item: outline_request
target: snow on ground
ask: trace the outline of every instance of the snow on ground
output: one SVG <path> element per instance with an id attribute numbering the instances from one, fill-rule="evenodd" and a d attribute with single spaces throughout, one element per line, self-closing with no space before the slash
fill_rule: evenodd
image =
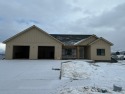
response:
<path id="1" fill-rule="evenodd" d="M 61 92 L 58 94 L 125 94 L 125 92 L 124 91 L 118 92 L 117 92 L 103 88 L 103 89 L 96 87 L 98 88 L 94 87 L 72 87 L 68 88 L 65 88 L 59 91 Z"/>
<path id="2" fill-rule="evenodd" d="M 51 92 L 57 88 L 60 82 L 59 78 L 60 72 L 58 71 L 52 70 L 52 68 L 60 68 L 60 62 L 62 61 L 50 60 L 0 60 L 0 94 L 51 94 Z"/>
<path id="3" fill-rule="evenodd" d="M 89 78 L 90 74 L 91 75 L 92 68 L 87 62 L 83 62 L 76 61 L 72 62 L 67 62 L 62 64 L 62 77 L 73 79 L 84 79 Z"/>
<path id="4" fill-rule="evenodd" d="M 118 63 L 102 63 L 104 62 L 98 63 L 88 63 L 82 60 L 70 60 L 70 63 L 69 60 L 0 60 L 0 94 L 101 94 L 102 89 L 103 91 L 107 90 L 108 91 L 104 94 L 125 94 L 124 89 L 125 91 L 125 61 L 121 61 Z M 121 92 L 113 92 L 113 85 L 116 85 L 122 87 L 123 91 Z M 60 69 L 61 67 L 61 62 L 68 62 L 63 64 L 62 65 L 62 74 L 61 81 L 59 78 L 60 74 L 60 70 L 53 70 L 56 69 Z"/>
<path id="5" fill-rule="evenodd" d="M 88 92 L 92 94 L 102 94 L 99 92 L 97 93 L 95 89 L 95 92 L 91 91 L 91 87 L 100 88 L 106 88 L 107 92 L 108 91 L 110 92 L 105 94 L 125 94 L 125 91 L 119 92 L 120 93 L 112 91 L 113 89 L 113 85 L 116 85 L 122 87 L 124 91 L 125 89 L 125 61 L 122 61 L 118 63 L 106 63 L 102 62 L 96 63 L 89 63 L 82 61 L 73 61 L 69 62 L 62 64 L 62 79 L 66 79 L 68 78 L 72 80 L 71 82 L 67 84 L 67 86 L 63 89 L 60 90 L 60 94 L 83 94 L 83 90 L 84 92 L 84 94 L 88 94 Z M 84 87 L 88 87 L 89 89 L 85 91 L 84 88 Z M 69 93 L 70 92 L 72 93 Z"/>

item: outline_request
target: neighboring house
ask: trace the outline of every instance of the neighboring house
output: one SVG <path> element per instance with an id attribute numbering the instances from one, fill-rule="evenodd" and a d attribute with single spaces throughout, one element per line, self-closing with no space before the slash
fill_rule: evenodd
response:
<path id="1" fill-rule="evenodd" d="M 63 34 L 49 34 L 44 31 L 36 26 L 34 25 L 27 29 L 4 41 L 5 42 L 2 42 L 6 44 L 6 48 L 5 59 L 83 59 L 100 60 L 104 60 L 108 61 L 111 60 L 111 47 L 113 44 L 105 39 L 101 37 L 100 38 L 95 35 L 81 35 Z"/>
<path id="2" fill-rule="evenodd" d="M 124 55 L 116 55 L 118 56 L 118 60 L 124 60 Z"/>
<path id="3" fill-rule="evenodd" d="M 125 51 L 118 51 L 116 52 L 112 52 L 112 58 L 116 59 L 117 60 L 125 60 Z"/>

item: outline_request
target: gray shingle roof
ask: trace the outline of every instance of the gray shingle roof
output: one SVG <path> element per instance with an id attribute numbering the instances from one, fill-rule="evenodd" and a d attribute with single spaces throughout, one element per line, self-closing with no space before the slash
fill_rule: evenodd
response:
<path id="1" fill-rule="evenodd" d="M 85 39 L 93 35 L 79 35 L 65 34 L 49 34 L 59 40 L 66 45 L 73 45 L 77 42 L 83 39 Z"/>

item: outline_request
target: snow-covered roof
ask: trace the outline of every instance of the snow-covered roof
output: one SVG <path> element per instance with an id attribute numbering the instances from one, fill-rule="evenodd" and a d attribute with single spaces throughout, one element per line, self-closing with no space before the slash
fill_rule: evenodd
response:
<path id="1" fill-rule="evenodd" d="M 78 42 L 84 39 L 86 39 L 91 36 L 93 35 L 79 35 L 65 34 L 49 34 L 54 37 L 66 45 L 73 45 Z"/>

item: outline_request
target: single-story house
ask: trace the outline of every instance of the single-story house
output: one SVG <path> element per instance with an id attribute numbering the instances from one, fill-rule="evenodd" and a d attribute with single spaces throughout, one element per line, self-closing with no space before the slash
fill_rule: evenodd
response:
<path id="1" fill-rule="evenodd" d="M 84 35 L 66 34 L 49 34 L 38 27 L 34 25 L 19 33 L 4 41 L 3 43 L 7 44 L 6 45 L 5 59 L 60 59 L 81 59 L 100 60 L 111 60 L 111 47 L 113 44 L 107 40 L 101 37 L 97 37 L 96 35 Z"/>

